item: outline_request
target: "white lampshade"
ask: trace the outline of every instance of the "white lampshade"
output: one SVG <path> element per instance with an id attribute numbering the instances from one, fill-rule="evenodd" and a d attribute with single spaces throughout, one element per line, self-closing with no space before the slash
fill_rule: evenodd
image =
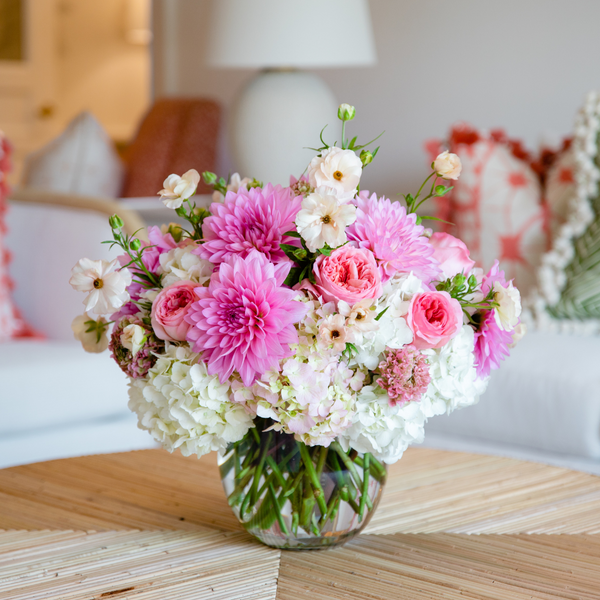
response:
<path id="1" fill-rule="evenodd" d="M 376 59 L 370 16 L 367 0 L 214 0 L 208 49 L 208 64 L 215 67 L 260 68 L 292 67 L 305 68 L 373 65 Z"/>

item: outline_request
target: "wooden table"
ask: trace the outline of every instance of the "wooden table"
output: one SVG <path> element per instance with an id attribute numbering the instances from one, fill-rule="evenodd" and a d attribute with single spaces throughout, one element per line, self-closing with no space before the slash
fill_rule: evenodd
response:
<path id="1" fill-rule="evenodd" d="M 374 599 L 473 598 L 500 599 L 550 598 L 600 599 L 600 478 L 578 472 L 510 459 L 414 448 L 392 467 L 381 505 L 364 534 L 341 548 L 318 552 L 277 551 L 261 545 L 244 532 L 227 505 L 221 486 L 214 454 L 198 460 L 155 450 L 62 460 L 0 470 L 0 533 L 0 598 L 15 600 L 115 600 L 280 599 L 291 600 Z"/>

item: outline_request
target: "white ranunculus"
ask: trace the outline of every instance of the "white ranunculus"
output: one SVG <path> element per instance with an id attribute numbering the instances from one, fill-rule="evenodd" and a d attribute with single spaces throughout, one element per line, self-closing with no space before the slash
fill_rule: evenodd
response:
<path id="1" fill-rule="evenodd" d="M 496 281 L 493 286 L 494 294 L 493 300 L 500 305 L 494 311 L 494 316 L 497 324 L 503 331 L 512 331 L 518 323 L 522 308 L 520 294 L 517 288 L 516 289 L 510 281 L 505 287 L 500 282 Z"/>
<path id="2" fill-rule="evenodd" d="M 126 288 L 131 284 L 132 276 L 128 269 L 120 267 L 117 259 L 110 262 L 105 260 L 95 261 L 85 258 L 80 260 L 72 269 L 72 275 L 69 282 L 75 290 L 89 293 L 84 302 L 86 312 L 91 312 L 97 315 L 108 315 L 113 313 L 131 299 Z"/>
<path id="3" fill-rule="evenodd" d="M 228 444 L 240 440 L 253 425 L 253 418 L 242 406 L 229 401 L 230 391 L 229 383 L 221 384 L 217 376 L 208 375 L 204 361 L 197 362 L 198 356 L 185 347 L 168 344 L 164 355 L 159 356 L 155 365 L 148 373 L 147 378 L 130 380 L 128 407 L 138 416 L 138 427 L 146 430 L 170 452 L 179 448 L 184 456 L 195 455 L 199 457 L 211 451 L 224 451 Z"/>
<path id="4" fill-rule="evenodd" d="M 318 188 L 324 186 L 331 189 L 331 194 L 336 196 L 340 201 L 345 202 L 349 201 L 355 196 L 362 172 L 362 162 L 353 150 L 346 150 L 336 147 L 330 147 L 322 152 L 321 156 L 314 157 L 308 168 L 308 176 L 311 187 Z"/>
<path id="5" fill-rule="evenodd" d="M 295 223 L 309 250 L 314 252 L 328 244 L 331 248 L 335 248 L 345 243 L 347 239 L 345 228 L 356 220 L 356 206 L 349 204 L 342 204 L 335 196 L 330 194 L 330 189 L 322 186 L 313 193 L 308 195 L 302 202 L 302 207 L 296 217 Z"/>
<path id="6" fill-rule="evenodd" d="M 71 326 L 75 339 L 81 342 L 84 350 L 90 353 L 99 353 L 103 352 L 107 349 L 109 342 L 107 334 L 108 326 L 106 325 L 107 321 L 102 316 L 95 320 L 86 313 L 76 317 L 72 322 Z"/>
<path id="7" fill-rule="evenodd" d="M 121 345 L 129 350 L 134 358 L 135 357 L 144 344 L 147 338 L 147 333 L 145 329 L 136 324 L 130 324 L 123 329 L 120 338 Z"/>
<path id="8" fill-rule="evenodd" d="M 174 283 L 184 280 L 192 281 L 201 285 L 207 282 L 210 278 L 214 269 L 214 264 L 202 259 L 192 252 L 197 247 L 192 244 L 180 248 L 178 247 L 160 255 L 159 260 L 160 261 L 159 274 L 163 276 L 162 281 L 163 288 Z"/>
<path id="9" fill-rule="evenodd" d="M 445 151 L 438 155 L 434 162 L 434 170 L 438 176 L 444 179 L 450 179 L 455 180 L 459 178 L 462 168 L 460 158 L 455 154 L 448 152 L 450 151 Z"/>
<path id="10" fill-rule="evenodd" d="M 164 189 L 159 192 L 162 201 L 168 208 L 175 209 L 180 208 L 184 201 L 190 198 L 195 192 L 200 181 L 200 175 L 195 169 L 191 169 L 181 176 L 174 174 L 169 175 L 163 182 Z"/>

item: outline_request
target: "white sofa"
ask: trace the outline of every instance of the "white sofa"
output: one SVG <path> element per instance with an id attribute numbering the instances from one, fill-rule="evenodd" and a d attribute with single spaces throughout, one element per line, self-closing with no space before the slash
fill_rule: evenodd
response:
<path id="1" fill-rule="evenodd" d="M 116 255 L 102 241 L 111 237 L 107 217 L 118 209 L 130 232 L 143 224 L 135 214 L 107 200 L 63 196 L 33 191 L 15 192 L 9 202 L 7 246 L 13 255 L 10 271 L 15 284 L 14 299 L 27 321 L 46 336 L 46 340 L 18 340 L 0 345 L 0 468 L 31 462 L 95 453 L 123 451 L 156 446 L 148 433 L 137 429 L 135 417 L 128 411 L 126 377 L 113 362 L 108 351 L 99 355 L 85 353 L 73 336 L 70 325 L 75 315 L 83 313 L 83 295 L 72 290 L 68 283 L 71 268 L 80 257 L 107 258 Z"/>

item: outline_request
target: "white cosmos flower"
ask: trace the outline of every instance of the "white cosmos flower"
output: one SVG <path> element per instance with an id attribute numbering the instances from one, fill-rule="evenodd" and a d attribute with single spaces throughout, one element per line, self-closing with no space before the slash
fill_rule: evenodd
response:
<path id="1" fill-rule="evenodd" d="M 376 300 L 372 299 L 364 299 L 351 306 L 343 300 L 338 300 L 338 312 L 347 318 L 346 323 L 349 327 L 352 327 L 362 332 L 374 331 L 378 329 L 378 324 L 375 319 L 378 311 L 370 309 Z"/>
<path id="2" fill-rule="evenodd" d="M 145 329 L 136 324 L 130 324 L 123 329 L 120 338 L 121 345 L 126 348 L 131 352 L 133 357 L 135 357 L 144 344 L 147 338 L 147 333 Z"/>
<path id="3" fill-rule="evenodd" d="M 309 194 L 302 202 L 302 208 L 297 214 L 295 223 L 309 250 L 313 252 L 321 248 L 326 244 L 333 248 L 337 247 L 345 243 L 347 239 L 345 228 L 356 220 L 356 206 L 349 204 L 343 204 L 334 196 L 330 194 L 330 190 L 325 187 L 321 187 L 314 193 Z"/>
<path id="4" fill-rule="evenodd" d="M 191 169 L 181 176 L 174 174 L 169 175 L 163 182 L 164 189 L 159 192 L 162 201 L 168 208 L 175 209 L 180 208 L 184 201 L 191 197 L 195 192 L 200 181 L 200 175 L 195 169 Z"/>
<path id="5" fill-rule="evenodd" d="M 342 202 L 347 202 L 355 196 L 362 172 L 362 162 L 353 150 L 346 150 L 336 147 L 330 147 L 322 152 L 321 156 L 314 157 L 308 168 L 308 174 L 310 185 L 315 188 L 323 186 L 330 188 L 330 193 L 334 195 Z"/>
<path id="6" fill-rule="evenodd" d="M 85 258 L 79 261 L 72 269 L 72 275 L 69 282 L 75 290 L 89 293 L 84 302 L 86 312 L 92 312 L 98 315 L 105 315 L 112 314 L 131 299 L 126 288 L 131 284 L 132 276 L 128 269 L 120 267 L 117 259 L 110 262 L 105 260 L 95 261 Z"/>
<path id="7" fill-rule="evenodd" d="M 339 314 L 330 315 L 324 320 L 319 329 L 319 339 L 326 347 L 332 345 L 334 350 L 341 353 L 345 348 L 347 342 L 352 342 L 353 338 L 350 331 L 346 328 L 344 315 Z"/>
<path id="8" fill-rule="evenodd" d="M 505 288 L 500 282 L 496 281 L 493 286 L 494 294 L 493 300 L 500 305 L 494 310 L 494 316 L 497 324 L 503 331 L 512 331 L 518 323 L 522 308 L 520 294 L 517 288 L 516 289 L 510 281 Z"/>
<path id="9" fill-rule="evenodd" d="M 81 342 L 84 350 L 90 353 L 101 353 L 107 349 L 109 342 L 107 334 L 107 322 L 103 317 L 99 317 L 96 321 L 86 313 L 76 317 L 72 322 L 71 326 L 75 339 Z"/>

